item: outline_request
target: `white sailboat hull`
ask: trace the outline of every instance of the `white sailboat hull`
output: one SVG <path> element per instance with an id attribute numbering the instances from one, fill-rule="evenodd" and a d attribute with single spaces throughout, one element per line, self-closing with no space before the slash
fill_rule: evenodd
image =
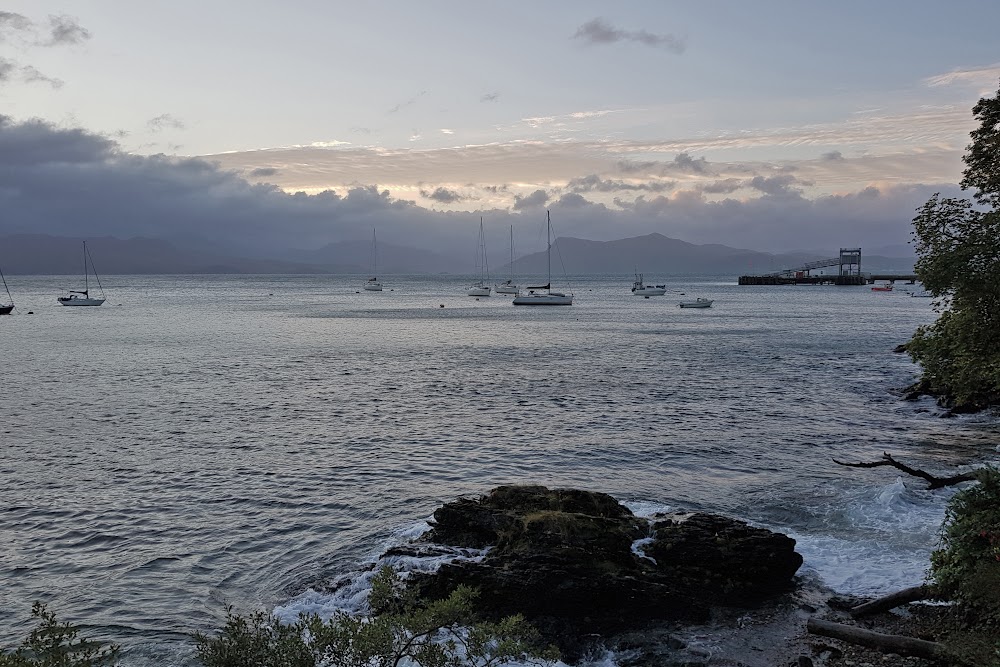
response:
<path id="1" fill-rule="evenodd" d="M 498 285 L 493 289 L 499 294 L 518 294 L 520 290 L 517 285 Z"/>
<path id="2" fill-rule="evenodd" d="M 106 299 L 63 297 L 57 299 L 62 306 L 99 306 L 103 304 Z"/>
<path id="3" fill-rule="evenodd" d="M 512 305 L 539 306 L 573 305 L 573 295 L 555 292 L 547 293 L 530 293 L 516 296 L 513 300 Z"/>
<path id="4" fill-rule="evenodd" d="M 478 286 L 470 287 L 467 293 L 470 296 L 483 296 L 488 297 L 491 293 L 491 288 L 487 286 L 488 287 Z"/>
<path id="5" fill-rule="evenodd" d="M 380 292 L 382 291 L 382 287 L 381 283 L 373 282 L 375 283 L 366 283 L 363 288 L 367 291 L 375 291 Z"/>

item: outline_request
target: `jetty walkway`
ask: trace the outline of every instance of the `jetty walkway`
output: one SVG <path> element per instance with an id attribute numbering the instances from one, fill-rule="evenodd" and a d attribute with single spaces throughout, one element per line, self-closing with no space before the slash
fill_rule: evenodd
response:
<path id="1" fill-rule="evenodd" d="M 803 284 L 856 285 L 872 284 L 879 281 L 891 283 L 899 281 L 913 284 L 918 278 L 911 274 L 864 274 L 861 269 L 861 248 L 841 248 L 837 257 L 813 261 L 800 266 L 775 272 L 757 275 L 744 275 L 739 277 L 738 285 L 780 285 Z M 813 270 L 838 267 L 837 273 L 823 273 L 814 274 Z"/>

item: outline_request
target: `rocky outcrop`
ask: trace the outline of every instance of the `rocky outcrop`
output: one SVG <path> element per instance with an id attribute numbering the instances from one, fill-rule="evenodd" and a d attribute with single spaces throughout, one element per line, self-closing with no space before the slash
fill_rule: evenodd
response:
<path id="1" fill-rule="evenodd" d="M 702 513 L 658 517 L 654 520 L 640 518 L 607 494 L 532 486 L 504 486 L 479 499 L 450 502 L 435 512 L 433 529 L 424 539 L 457 547 L 492 547 L 481 562 L 459 562 L 442 566 L 435 574 L 414 576 L 411 583 L 423 597 L 444 597 L 462 583 L 479 589 L 482 612 L 493 617 L 519 613 L 530 619 L 549 641 L 556 642 L 569 660 L 579 656 L 589 637 L 605 637 L 651 620 L 704 622 L 713 606 L 748 606 L 791 588 L 794 574 L 802 562 L 793 539 L 728 518 Z"/>

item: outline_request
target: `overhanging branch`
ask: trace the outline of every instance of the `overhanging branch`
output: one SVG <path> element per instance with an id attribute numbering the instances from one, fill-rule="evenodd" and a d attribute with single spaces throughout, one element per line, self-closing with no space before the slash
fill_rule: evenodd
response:
<path id="1" fill-rule="evenodd" d="M 928 489 L 936 489 L 954 485 L 968 481 L 973 481 L 977 479 L 975 473 L 968 473 L 947 477 L 939 477 L 922 470 L 913 468 L 896 460 L 888 453 L 884 451 L 882 460 L 876 461 L 852 463 L 843 462 L 833 459 L 834 463 L 847 467 L 864 468 L 870 468 L 886 466 L 891 466 L 909 475 L 922 479 L 928 483 Z"/>

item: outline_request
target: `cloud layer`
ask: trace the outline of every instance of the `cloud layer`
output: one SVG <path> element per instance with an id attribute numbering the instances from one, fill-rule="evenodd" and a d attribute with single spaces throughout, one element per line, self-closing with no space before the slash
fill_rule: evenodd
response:
<path id="1" fill-rule="evenodd" d="M 622 42 L 632 42 L 651 47 L 660 48 L 678 54 L 683 53 L 686 47 L 685 41 L 671 34 L 654 34 L 644 30 L 638 30 L 632 31 L 616 28 L 602 18 L 595 18 L 580 26 L 572 38 L 593 45 L 601 45 Z"/>
<path id="2" fill-rule="evenodd" d="M 29 52 L 36 47 L 53 47 L 81 44 L 90 39 L 91 33 L 73 17 L 66 15 L 49 15 L 45 23 L 38 23 L 19 13 L 0 11 L 0 46 L 13 43 L 21 53 Z M 44 84 L 56 89 L 60 88 L 65 84 L 62 80 L 45 74 L 32 65 L 23 63 L 17 59 L 0 55 L 0 89 L 6 84 L 17 83 L 29 84 L 38 83 Z"/>
<path id="3" fill-rule="evenodd" d="M 806 198 L 801 191 L 809 181 L 802 173 L 781 172 L 720 178 L 730 168 L 684 154 L 665 161 L 622 162 L 618 179 L 595 175 L 566 180 L 565 184 L 519 193 L 511 183 L 467 184 L 463 188 L 507 203 L 473 212 L 436 212 L 399 198 L 373 183 L 358 183 L 339 192 L 290 194 L 273 185 L 251 183 L 239 173 L 206 160 L 127 155 L 113 140 L 79 129 L 63 129 L 42 121 L 18 122 L 0 116 L 0 205 L 6 214 L 0 219 L 0 234 L 41 233 L 70 236 L 158 237 L 258 256 L 279 256 L 289 248 L 315 248 L 332 241 L 368 238 L 371 228 L 378 226 L 380 238 L 446 253 L 465 253 L 472 244 L 479 215 L 485 216 L 490 233 L 499 234 L 513 223 L 519 238 L 538 240 L 545 208 L 550 208 L 558 235 L 605 240 L 656 232 L 696 243 L 716 242 L 757 249 L 834 249 L 843 245 L 886 245 L 906 242 L 914 209 L 944 185 L 880 185 L 849 193 Z M 458 189 L 425 185 L 424 194 L 434 202 L 450 202 L 465 196 Z M 712 175 L 707 184 L 691 188 L 678 178 L 690 173 Z M 725 193 L 742 188 L 756 195 L 735 200 Z M 624 177 L 652 172 L 654 179 L 633 181 Z M 260 170 L 261 177 L 279 173 L 278 165 Z M 596 192 L 606 196 L 607 203 L 588 198 Z M 817 166 L 832 160 L 817 156 Z"/>

